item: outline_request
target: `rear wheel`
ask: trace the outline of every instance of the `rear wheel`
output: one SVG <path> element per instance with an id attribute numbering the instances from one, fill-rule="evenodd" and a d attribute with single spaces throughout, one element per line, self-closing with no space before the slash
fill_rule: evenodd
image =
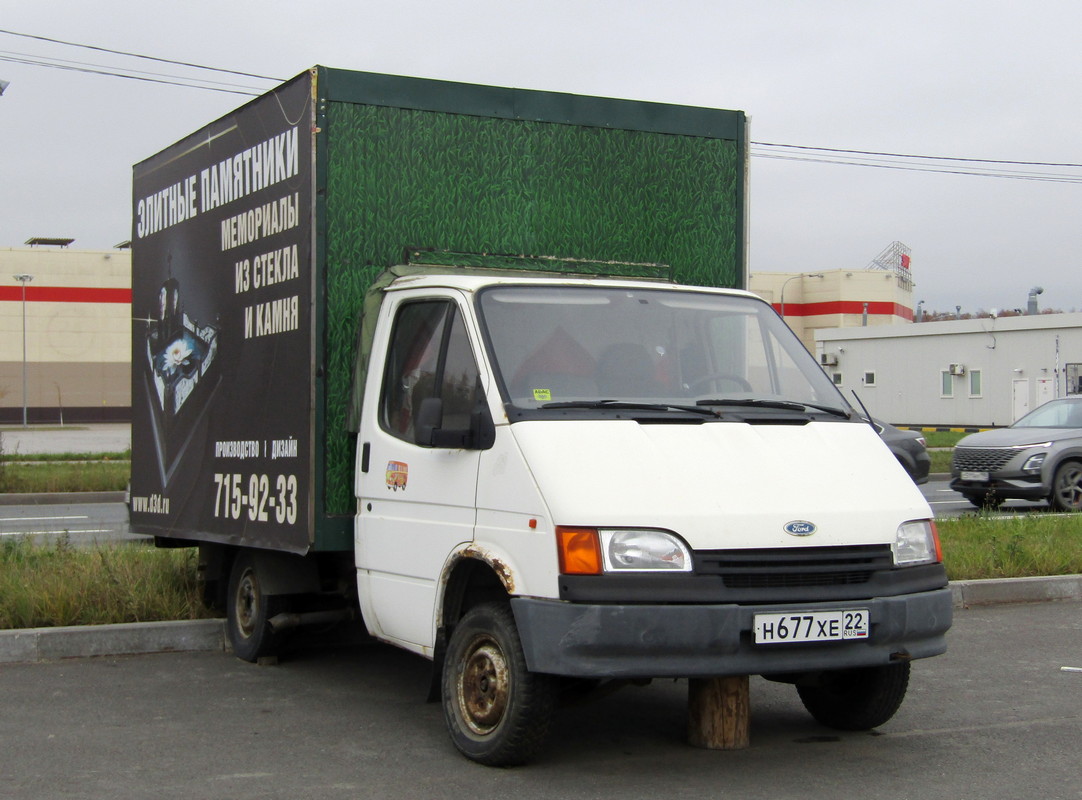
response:
<path id="1" fill-rule="evenodd" d="M 442 684 L 444 715 L 453 743 L 467 758 L 491 766 L 507 766 L 525 763 L 537 754 L 545 742 L 558 691 L 558 681 L 552 676 L 528 672 L 511 608 L 504 602 L 481 604 L 470 609 L 454 628 L 449 641 L 443 667 Z"/>
<path id="2" fill-rule="evenodd" d="M 268 621 L 285 608 L 285 597 L 266 595 L 254 558 L 251 553 L 243 551 L 237 555 L 232 568 L 227 598 L 227 626 L 230 640 L 235 654 L 243 660 L 254 662 L 264 657 L 277 656 L 284 640 L 283 635 L 272 630 Z"/>
<path id="3" fill-rule="evenodd" d="M 1051 504 L 1057 511 L 1077 511 L 1082 510 L 1082 463 L 1074 461 L 1067 461 L 1059 466 L 1054 475 L 1052 492 L 1050 498 Z"/>
<path id="4" fill-rule="evenodd" d="M 798 694 L 805 707 L 820 724 L 839 730 L 856 731 L 869 730 L 885 723 L 895 714 L 905 697 L 910 675 L 910 664 L 905 662 L 882 666 L 823 672 L 816 682 L 797 686 Z"/>

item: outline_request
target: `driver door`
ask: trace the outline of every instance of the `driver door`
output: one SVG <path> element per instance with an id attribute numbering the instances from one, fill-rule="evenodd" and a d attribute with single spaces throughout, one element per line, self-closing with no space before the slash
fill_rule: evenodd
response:
<path id="1" fill-rule="evenodd" d="M 357 474 L 358 517 L 356 531 L 358 582 L 366 622 L 374 635 L 423 651 L 434 644 L 434 614 L 440 575 L 449 554 L 458 546 L 473 540 L 479 450 L 422 446 L 415 443 L 415 422 L 424 398 L 441 397 L 444 428 L 466 427 L 479 390 L 477 359 L 462 310 L 452 296 L 422 296 L 409 292 L 388 294 L 375 342 L 389 342 L 382 365 L 373 364 L 365 397 L 378 400 L 378 413 L 365 413 L 360 435 L 362 457 Z"/>

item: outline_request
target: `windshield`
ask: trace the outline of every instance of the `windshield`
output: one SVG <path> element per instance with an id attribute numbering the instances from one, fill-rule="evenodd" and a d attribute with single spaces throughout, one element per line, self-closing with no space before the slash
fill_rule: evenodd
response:
<path id="1" fill-rule="evenodd" d="M 557 404 L 608 401 L 676 406 L 747 405 L 761 401 L 795 403 L 835 410 L 849 410 L 843 398 L 807 351 L 767 304 L 751 298 L 679 290 L 535 285 L 493 286 L 481 292 L 479 307 L 504 400 L 522 408 L 546 408 Z"/>
<path id="2" fill-rule="evenodd" d="M 1082 428 L 1082 401 L 1064 399 L 1051 401 L 1037 408 L 1014 423 L 1011 427 L 1018 428 Z"/>

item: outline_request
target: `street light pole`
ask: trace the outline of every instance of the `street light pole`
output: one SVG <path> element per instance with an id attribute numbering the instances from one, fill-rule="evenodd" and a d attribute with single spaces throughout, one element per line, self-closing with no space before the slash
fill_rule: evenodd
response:
<path id="1" fill-rule="evenodd" d="M 14 280 L 19 281 L 22 286 L 22 403 L 23 407 L 22 412 L 22 423 L 24 428 L 28 425 L 27 412 L 27 348 L 26 343 L 27 339 L 26 334 L 26 289 L 27 285 L 33 278 L 31 274 L 21 273 L 13 276 Z"/>
<path id="2" fill-rule="evenodd" d="M 780 295 L 780 315 L 784 321 L 785 315 L 785 302 L 784 297 L 785 293 L 785 289 L 788 283 L 799 278 L 823 278 L 825 274 L 819 273 L 815 273 L 805 274 L 801 273 L 787 278 L 783 283 Z"/>

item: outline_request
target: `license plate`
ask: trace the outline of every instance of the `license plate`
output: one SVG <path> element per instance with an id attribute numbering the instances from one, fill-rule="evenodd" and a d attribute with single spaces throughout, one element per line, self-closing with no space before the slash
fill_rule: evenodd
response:
<path id="1" fill-rule="evenodd" d="M 989 479 L 989 473 L 986 471 L 961 471 L 960 476 L 962 480 L 970 481 L 987 482 Z"/>
<path id="2" fill-rule="evenodd" d="M 847 610 L 769 614 L 756 614 L 753 619 L 755 642 L 759 644 L 802 642 L 841 641 L 867 639 L 869 635 L 869 614 L 867 608 Z"/>

